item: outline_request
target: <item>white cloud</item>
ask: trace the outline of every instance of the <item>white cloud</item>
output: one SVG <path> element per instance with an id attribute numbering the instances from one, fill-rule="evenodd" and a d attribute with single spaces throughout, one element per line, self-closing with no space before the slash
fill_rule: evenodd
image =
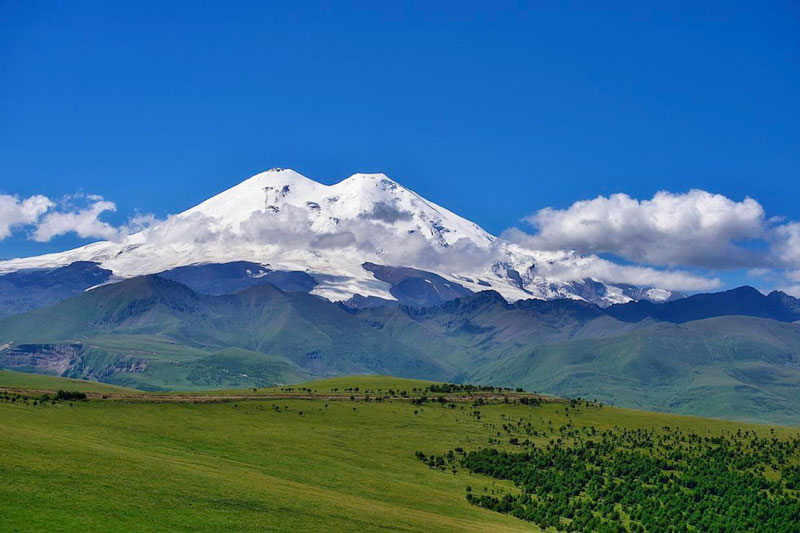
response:
<path id="1" fill-rule="evenodd" d="M 129 234 L 138 232 L 148 228 L 161 221 L 155 217 L 155 215 L 151 213 L 142 214 L 137 212 L 129 221 L 127 225 L 122 229 L 122 233 Z"/>
<path id="2" fill-rule="evenodd" d="M 311 242 L 312 246 L 318 248 L 344 248 L 352 245 L 356 243 L 356 237 L 351 231 L 337 233 L 325 234 L 320 235 Z"/>
<path id="3" fill-rule="evenodd" d="M 715 289 L 721 286 L 721 282 L 717 277 L 709 278 L 677 269 L 665 270 L 633 265 L 621 265 L 594 255 L 578 255 L 568 251 L 557 251 L 549 261 L 545 261 L 537 263 L 537 269 L 544 277 L 565 281 L 576 281 L 589 278 L 610 283 L 649 286 L 686 292 Z"/>
<path id="4" fill-rule="evenodd" d="M 82 238 L 100 238 L 110 240 L 119 238 L 121 230 L 106 222 L 99 220 L 101 214 L 116 211 L 116 205 L 112 202 L 104 200 L 101 196 L 92 195 L 88 196 L 78 195 L 69 198 L 67 203 L 70 210 L 64 211 L 52 211 L 43 216 L 38 222 L 31 238 L 38 242 L 46 242 L 57 236 L 73 232 Z M 84 200 L 89 204 L 82 208 L 76 208 L 72 203 L 77 200 Z"/>
<path id="5" fill-rule="evenodd" d="M 187 242 L 199 249 L 210 247 L 232 250 L 253 249 L 262 250 L 303 250 L 312 253 L 340 253 L 390 265 L 400 265 L 441 272 L 481 273 L 496 263 L 505 263 L 508 259 L 508 246 L 513 246 L 506 240 L 497 240 L 492 247 L 479 247 L 467 239 L 462 239 L 445 248 L 438 247 L 418 233 L 406 234 L 399 238 L 394 229 L 379 219 L 360 217 L 339 221 L 337 231 L 320 234 L 311 228 L 308 210 L 285 204 L 278 213 L 255 213 L 237 227 L 223 226 L 218 220 L 197 212 L 184 215 L 173 215 L 162 221 L 149 220 L 151 226 L 139 236 L 132 236 L 136 242 L 144 242 L 162 248 L 177 245 L 180 250 Z M 620 265 L 594 255 L 581 255 L 570 251 L 542 252 L 530 251 L 529 265 L 536 264 L 536 275 L 563 281 L 577 281 L 589 278 L 607 282 L 658 287 L 683 291 L 707 290 L 719 287 L 721 281 L 680 270 L 663 270 L 647 267 Z M 527 253 L 517 249 L 523 256 Z"/>
<path id="6" fill-rule="evenodd" d="M 775 227 L 774 232 L 772 250 L 774 261 L 778 266 L 782 266 L 791 269 L 796 269 L 795 272 L 800 272 L 800 222 L 791 222 Z M 798 276 L 797 281 L 800 281 L 800 276 Z"/>
<path id="7" fill-rule="evenodd" d="M 10 237 L 12 229 L 21 226 L 29 225 L 37 222 L 40 216 L 50 209 L 54 204 L 51 200 L 46 197 L 41 195 L 37 195 L 21 200 L 19 197 L 10 195 L 0 195 L 0 240 Z"/>
<path id="8" fill-rule="evenodd" d="M 0 194 L 0 240 L 7 238 L 14 232 L 24 233 L 29 239 L 39 242 L 46 242 L 55 237 L 70 233 L 74 233 L 82 238 L 117 240 L 148 227 L 157 221 L 152 214 L 137 214 L 129 220 L 128 224 L 117 227 L 99 219 L 103 214 L 116 211 L 116 205 L 100 196 L 79 193 L 66 196 L 56 201 L 42 195 L 36 195 L 23 199 L 16 196 Z"/>
<path id="9" fill-rule="evenodd" d="M 785 272 L 786 285 L 779 289 L 786 293 L 798 298 L 800 298 L 800 269 L 797 270 Z"/>
<path id="10" fill-rule="evenodd" d="M 583 253 L 611 253 L 633 262 L 656 265 L 719 268 L 732 268 L 762 265 L 764 256 L 740 245 L 741 242 L 765 239 L 769 225 L 762 206 L 750 197 L 738 202 L 721 195 L 694 189 L 687 193 L 677 194 L 661 191 L 649 200 L 637 200 L 625 194 L 619 194 L 576 202 L 566 209 L 545 208 L 526 218 L 537 230 L 536 234 L 525 237 L 522 241 L 528 247 L 548 250 L 573 249 Z"/>
<path id="11" fill-rule="evenodd" d="M 679 270 L 661 270 L 639 266 L 704 268 L 714 270 L 748 269 L 748 275 L 759 278 L 769 277 L 783 279 L 788 286 L 787 292 L 798 293 L 800 278 L 800 223 L 767 217 L 763 208 L 756 200 L 748 198 L 738 202 L 722 195 L 695 189 L 678 194 L 662 191 L 649 200 L 637 200 L 625 194 L 619 194 L 576 202 L 566 209 L 544 208 L 526 218 L 535 230 L 535 234 L 527 234 L 517 229 L 506 230 L 502 237 L 531 249 L 544 250 L 572 250 L 596 259 L 587 263 L 583 272 L 594 278 L 613 282 L 667 286 L 672 282 L 678 290 L 697 290 L 713 288 L 719 285 L 719 280 L 698 276 Z M 599 259 L 595 254 L 611 254 L 635 264 L 629 266 Z"/>

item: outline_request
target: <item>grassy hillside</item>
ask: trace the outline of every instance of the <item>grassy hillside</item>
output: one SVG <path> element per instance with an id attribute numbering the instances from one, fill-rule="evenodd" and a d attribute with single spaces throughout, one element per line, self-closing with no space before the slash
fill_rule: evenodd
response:
<path id="1" fill-rule="evenodd" d="M 417 450 L 440 455 L 456 447 L 472 450 L 490 446 L 503 450 L 519 450 L 508 441 L 507 423 L 528 423 L 537 433 L 532 440 L 542 448 L 568 426 L 606 431 L 625 429 L 661 432 L 667 427 L 706 436 L 731 435 L 740 430 L 782 440 L 798 435 L 797 430 L 594 406 L 573 408 L 561 402 L 533 406 L 501 400 L 477 407 L 467 402 L 444 406 L 435 401 L 417 405 L 395 397 L 392 401 L 350 401 L 346 390 L 413 389 L 430 383 L 371 376 L 327 380 L 292 388 L 342 392 L 339 400 L 270 399 L 206 404 L 129 402 L 106 400 L 38 405 L 21 402 L 0 402 L 0 458 L 0 531 L 74 530 L 154 531 L 158 530 L 383 531 L 537 531 L 536 525 L 468 503 L 465 496 L 468 485 L 472 494 L 492 496 L 516 490 L 512 483 L 459 469 L 454 473 L 429 468 L 414 456 Z M 7 384 L 19 385 L 27 377 L 3 374 Z"/>
<path id="2" fill-rule="evenodd" d="M 137 392 L 133 389 L 91 381 L 66 378 L 51 376 L 18 372 L 6 370 L 0 370 L 0 388 L 15 388 L 48 391 L 67 390 L 71 391 L 105 393 Z"/>
<path id="3" fill-rule="evenodd" d="M 491 361 L 464 376 L 467 380 L 522 386 L 529 390 L 545 391 L 562 396 L 595 398 L 618 405 L 688 414 L 787 424 L 800 424 L 800 329 L 797 325 L 756 318 L 732 316 L 715 318 L 681 324 L 657 323 L 616 336 L 602 339 L 580 338 L 536 346 L 516 356 Z"/>
<path id="4" fill-rule="evenodd" d="M 561 301 L 545 302 L 525 301 L 510 308 L 498 295 L 483 293 L 471 298 L 417 311 L 386 309 L 362 312 L 396 339 L 409 339 L 418 347 L 436 343 L 437 336 L 459 347 L 446 355 L 448 363 L 463 370 L 456 379 L 462 381 L 500 384 L 562 396 L 591 398 L 621 406 L 679 413 L 796 425 L 800 424 L 800 324 L 746 316 L 723 316 L 677 324 L 647 320 L 637 323 L 621 322 L 587 305 Z"/>

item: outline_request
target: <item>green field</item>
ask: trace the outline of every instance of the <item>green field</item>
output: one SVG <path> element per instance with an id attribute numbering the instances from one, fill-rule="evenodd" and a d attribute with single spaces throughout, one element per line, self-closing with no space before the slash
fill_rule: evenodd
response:
<path id="1" fill-rule="evenodd" d="M 467 485 L 478 495 L 515 491 L 513 484 L 460 469 L 456 474 L 429 468 L 415 457 L 416 450 L 442 454 L 457 446 L 469 450 L 490 446 L 513 449 L 501 427 L 510 419 L 527 420 L 543 434 L 533 439 L 542 446 L 554 437 L 553 429 L 570 422 L 577 427 L 648 429 L 659 431 L 666 426 L 709 436 L 745 429 L 781 440 L 799 435 L 799 430 L 604 407 L 566 409 L 563 403 L 546 403 L 537 407 L 500 401 L 474 408 L 470 403 L 441 405 L 435 401 L 416 406 L 409 401 L 350 401 L 347 392 L 338 400 L 268 399 L 200 404 L 128 402 L 113 399 L 33 405 L 32 400 L 0 401 L 0 531 L 150 531 L 173 530 L 212 531 L 537 531 L 536 525 L 471 504 L 464 498 Z M 397 390 L 426 386 L 430 383 L 379 377 L 352 377 L 294 386 L 328 393 L 334 389 Z M 0 387 L 48 388 L 78 389 L 83 383 L 4 372 L 0 374 Z"/>
<path id="2" fill-rule="evenodd" d="M 260 395 L 269 395 L 279 393 L 295 393 L 299 395 L 307 391 L 322 395 L 329 393 L 344 393 L 346 389 L 352 389 L 358 387 L 360 393 L 385 393 L 390 390 L 411 392 L 417 389 L 423 389 L 436 382 L 432 381 L 373 375 L 355 377 L 351 376 L 329 378 L 297 384 L 249 389 L 230 389 L 197 391 L 192 394 L 212 396 L 222 396 L 244 392 Z M 184 394 L 183 390 L 166 393 L 177 395 Z"/>
<path id="3" fill-rule="evenodd" d="M 0 388 L 14 388 L 51 391 L 55 391 L 60 389 L 74 391 L 104 393 L 139 392 L 133 389 L 92 381 L 57 377 L 38 374 L 31 374 L 4 370 L 0 370 Z"/>

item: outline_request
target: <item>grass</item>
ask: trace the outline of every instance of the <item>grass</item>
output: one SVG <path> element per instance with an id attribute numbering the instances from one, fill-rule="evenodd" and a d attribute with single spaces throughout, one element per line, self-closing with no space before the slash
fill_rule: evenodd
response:
<path id="1" fill-rule="evenodd" d="M 310 390 L 319 394 L 336 393 L 344 393 L 346 389 L 358 388 L 360 393 L 370 392 L 374 393 L 387 393 L 390 389 L 396 392 L 405 391 L 410 393 L 415 389 L 423 389 L 437 382 L 433 381 L 392 377 L 376 375 L 365 375 L 363 376 L 346 376 L 323 379 L 302 383 L 276 386 L 261 389 L 257 389 L 257 393 L 268 394 L 283 392 L 292 392 L 301 393 L 305 390 Z M 214 390 L 203 393 L 212 395 L 236 392 L 237 389 L 218 391 Z"/>
<path id="2" fill-rule="evenodd" d="M 100 400 L 40 406 L 22 403 L 0 403 L 0 510 L 0 531 L 85 530 L 147 531 L 178 530 L 209 531 L 537 531 L 534 525 L 471 505 L 464 499 L 468 484 L 475 493 L 508 492 L 511 484 L 461 471 L 454 475 L 431 469 L 416 459 L 413 452 L 442 453 L 457 446 L 473 450 L 498 437 L 507 418 L 530 420 L 538 429 L 557 428 L 568 421 L 564 403 L 547 403 L 540 407 L 500 403 L 480 406 L 481 417 L 472 416 L 470 404 L 449 408 L 429 403 L 419 407 L 407 402 L 352 402 L 345 398 L 336 401 L 287 399 L 202 404 L 146 403 Z M 675 427 L 711 435 L 747 427 L 767 436 L 770 427 L 605 407 L 569 409 L 571 420 L 577 426 L 648 428 Z M 372 376 L 330 379 L 303 385 L 321 392 L 331 388 L 389 389 L 412 388 L 422 382 Z M 799 430 L 780 427 L 773 429 L 778 438 L 796 434 Z M 15 387 L 29 377 L 15 375 Z M 12 381 L 8 373 L 0 373 L 3 383 Z"/>
<path id="3" fill-rule="evenodd" d="M 386 391 L 390 389 L 399 390 L 406 390 L 410 391 L 415 388 L 424 388 L 437 382 L 424 380 L 399 378 L 376 375 L 368 375 L 366 376 L 350 376 L 330 378 L 289 386 L 293 388 L 309 388 L 317 390 L 321 392 L 329 392 L 334 389 L 341 391 L 347 388 L 359 387 L 361 391 L 367 390 L 378 391 Z M 282 387 L 275 387 L 272 389 L 279 389 Z"/>
<path id="4" fill-rule="evenodd" d="M 107 393 L 122 392 L 139 392 L 133 389 L 92 381 L 66 378 L 37 374 L 33 374 L 4 370 L 0 370 L 0 388 L 12 388 L 27 389 L 49 391 L 65 390 L 85 392 Z"/>
<path id="5" fill-rule="evenodd" d="M 411 392 L 415 389 L 423 389 L 437 382 L 424 380 L 400 378 L 376 375 L 365 375 L 363 376 L 354 376 L 336 377 L 301 383 L 259 388 L 194 391 L 191 393 L 201 396 L 221 396 L 241 394 L 254 395 L 294 394 L 301 395 L 308 390 L 316 394 L 338 393 L 348 397 L 350 393 L 344 395 L 345 389 L 351 389 L 358 387 L 360 393 L 387 393 L 390 389 L 396 392 L 403 391 Z M 169 391 L 164 394 L 176 395 L 184 395 L 186 391 Z"/>

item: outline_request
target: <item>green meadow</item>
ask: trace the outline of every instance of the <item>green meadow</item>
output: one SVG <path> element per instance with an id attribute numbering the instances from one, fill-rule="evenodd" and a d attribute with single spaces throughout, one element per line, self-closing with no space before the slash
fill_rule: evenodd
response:
<path id="1" fill-rule="evenodd" d="M 800 434 L 797 428 L 764 426 L 598 406 L 572 408 L 558 401 L 524 406 L 514 394 L 485 403 L 428 401 L 422 405 L 388 394 L 389 389 L 410 391 L 427 387 L 429 382 L 380 377 L 348 377 L 293 386 L 287 397 L 213 403 L 125 401 L 113 398 L 115 388 L 75 381 L 0 371 L 0 388 L 63 389 L 109 392 L 109 399 L 34 404 L 35 397 L 0 401 L 0 531 L 223 531 L 538 531 L 534 524 L 469 503 L 465 497 L 468 486 L 473 494 L 503 494 L 517 490 L 511 482 L 458 469 L 456 473 L 429 468 L 415 457 L 416 450 L 440 454 L 457 447 L 469 450 L 490 446 L 504 450 L 514 449 L 502 427 L 510 419 L 529 422 L 538 430 L 534 442 L 546 446 L 560 426 L 661 430 L 665 426 L 709 436 L 733 433 L 741 429 L 784 440 Z M 303 389 L 341 396 L 334 399 L 297 399 L 289 397 Z M 348 391 L 357 388 L 377 397 L 390 397 L 381 401 L 350 400 Z M 280 387 L 258 392 L 280 392 Z"/>
<path id="2" fill-rule="evenodd" d="M 139 392 L 138 390 L 119 386 L 92 381 L 59 377 L 40 374 L 31 374 L 6 370 L 0 370 L 0 388 L 13 388 L 50 391 L 54 391 L 59 389 L 84 392 L 108 393 Z"/>

